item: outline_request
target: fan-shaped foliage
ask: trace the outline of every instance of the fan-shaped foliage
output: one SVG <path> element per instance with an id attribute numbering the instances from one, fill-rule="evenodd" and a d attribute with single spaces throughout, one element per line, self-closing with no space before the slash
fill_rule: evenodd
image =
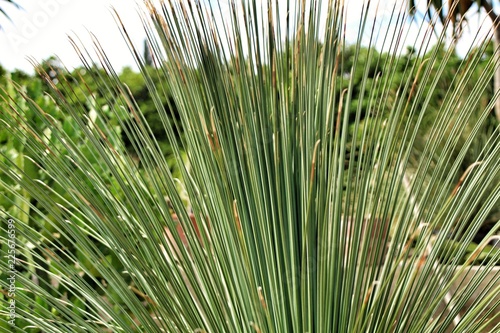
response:
<path id="1" fill-rule="evenodd" d="M 200 2 L 180 0 L 146 4 L 142 17 L 155 67 L 154 78 L 135 47 L 131 46 L 180 170 L 182 182 L 174 177 L 128 87 L 119 80 L 100 45 L 95 43 L 103 71 L 95 71 L 91 81 L 103 92 L 104 102 L 97 101 L 89 91 L 90 112 L 76 97 L 87 86 L 54 81 L 41 70 L 55 97 L 42 106 L 22 91 L 7 93 L 1 120 L 9 135 L 10 149 L 2 150 L 0 165 L 5 200 L 13 207 L 6 215 L 4 244 L 17 243 L 18 266 L 3 260 L 0 266 L 5 275 L 15 267 L 15 323 L 19 329 L 43 332 L 365 332 L 481 332 L 499 329 L 498 251 L 484 252 L 488 237 L 497 232 L 500 222 L 494 222 L 485 240 L 471 253 L 468 245 L 500 198 L 499 168 L 500 146 L 498 123 L 486 136 L 477 158 L 459 182 L 455 177 L 484 125 L 500 92 L 495 90 L 485 104 L 481 104 L 498 64 L 491 58 L 485 64 L 486 40 L 457 65 L 456 72 L 448 86 L 441 87 L 445 65 L 452 57 L 454 49 L 415 44 L 416 56 L 400 58 L 405 35 L 407 3 L 395 8 L 386 19 L 394 29 L 386 37 L 374 19 L 383 13 L 369 0 L 361 6 L 357 45 L 346 47 L 344 1 L 258 1 Z M 123 147 L 120 130 L 130 138 L 144 168 L 139 170 Z M 361 46 L 362 36 L 369 35 L 373 46 L 379 38 L 391 52 L 387 56 Z M 467 280 L 461 279 L 480 255 L 490 259 Z M 11 302 L 8 276 L 2 279 L 3 303 Z M 169 114 L 167 94 L 171 94 L 179 116 Z M 75 47 L 90 69 L 94 66 L 83 49 Z M 481 295 L 471 306 L 463 307 L 475 291 Z M 438 113 L 429 105 L 437 95 L 440 99 Z M 394 81 L 402 66 L 404 80 Z M 128 42 L 126 27 L 121 28 Z"/>

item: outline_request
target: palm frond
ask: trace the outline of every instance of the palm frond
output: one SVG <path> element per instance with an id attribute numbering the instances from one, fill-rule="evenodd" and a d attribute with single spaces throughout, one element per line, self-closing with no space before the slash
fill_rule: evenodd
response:
<path id="1" fill-rule="evenodd" d="M 1 1 L 6 2 L 10 4 L 19 9 L 20 8 L 21 8 L 15 1 L 11 0 L 3 0 Z M 3 7 L 0 7 L 0 14 L 1 14 L 6 17 L 10 19 L 9 15 L 7 13 Z M 1 26 L 0 24 L 0 28 L 1 30 Z"/>

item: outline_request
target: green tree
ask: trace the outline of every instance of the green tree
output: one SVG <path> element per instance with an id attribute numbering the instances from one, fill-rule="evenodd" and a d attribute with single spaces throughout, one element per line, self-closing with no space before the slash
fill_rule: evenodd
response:
<path id="1" fill-rule="evenodd" d="M 119 74 L 119 78 L 131 93 L 140 111 L 144 116 L 151 129 L 152 135 L 160 146 L 163 153 L 168 159 L 172 152 L 171 145 L 167 139 L 162 122 L 158 114 L 157 108 L 163 108 L 170 111 L 169 121 L 174 122 L 179 119 L 178 111 L 167 86 L 160 78 L 158 74 L 158 70 L 147 64 L 148 71 L 152 84 L 163 87 L 165 93 L 160 96 L 158 101 L 154 100 L 149 92 L 146 78 L 139 72 L 133 70 L 129 67 L 124 67 Z M 91 68 L 79 67 L 74 69 L 70 72 L 60 64 L 60 61 L 55 57 L 50 57 L 39 64 L 38 69 L 47 73 L 51 79 L 51 83 L 58 85 L 68 85 L 72 87 L 71 92 L 71 103 L 75 105 L 84 105 L 88 111 L 93 106 L 89 101 L 89 94 L 100 104 L 105 104 L 114 99 L 116 94 L 98 81 L 106 77 L 105 71 L 97 65 Z M 130 153 L 134 153 L 135 149 L 131 138 L 126 135 L 126 131 L 123 131 L 123 138 Z M 124 129 L 129 128 L 134 119 L 130 118 L 124 125 Z M 50 94 L 49 83 L 44 83 L 45 90 Z M 183 134 L 181 130 L 177 136 L 180 141 Z M 81 80 L 87 83 L 84 85 L 80 85 Z M 175 165 L 171 165 L 174 170 Z M 147 52 L 144 56 L 148 57 Z"/>
<path id="2" fill-rule="evenodd" d="M 496 13 L 493 7 L 494 0 L 448 0 L 447 7 L 448 11 L 445 16 L 444 11 L 446 7 L 445 1 L 441 0 L 428 0 L 428 6 L 426 10 L 426 15 L 431 19 L 434 11 L 436 12 L 442 24 L 446 26 L 450 21 L 452 26 L 454 38 L 459 38 L 462 34 L 463 22 L 466 21 L 466 15 L 471 9 L 474 3 L 480 8 L 484 9 L 489 18 L 492 20 L 493 38 L 495 45 L 495 50 L 494 54 L 499 62 L 500 60 L 500 53 L 497 51 L 500 46 L 500 17 L 498 13 Z M 495 90 L 500 90 L 500 69 L 495 73 L 494 82 Z M 500 121 L 500 99 L 497 99 L 495 106 L 495 114 L 498 121 Z M 410 14 L 414 15 L 416 12 L 415 0 L 411 0 L 409 3 L 409 8 Z"/>

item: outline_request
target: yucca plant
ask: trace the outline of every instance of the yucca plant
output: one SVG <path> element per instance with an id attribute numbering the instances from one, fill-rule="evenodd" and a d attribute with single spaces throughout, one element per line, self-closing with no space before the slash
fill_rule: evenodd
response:
<path id="1" fill-rule="evenodd" d="M 386 36 L 377 23 L 378 7 L 368 0 L 361 8 L 354 52 L 347 52 L 344 1 L 236 1 L 209 3 L 171 0 L 155 4 L 146 0 L 142 17 L 159 84 L 153 84 L 150 72 L 117 15 L 117 20 L 141 70 L 171 146 L 181 177 L 173 178 L 168 163 L 126 85 L 121 83 L 98 42 L 94 45 L 104 72 L 94 71 L 93 82 L 108 100 L 100 105 L 83 80 L 77 87 L 63 80 L 57 83 L 41 70 L 52 90 L 42 106 L 20 87 L 3 94 L 2 125 L 11 145 L 2 150 L 0 165 L 4 213 L 2 274 L 2 326 L 4 331 L 53 332 L 494 332 L 500 330 L 498 252 L 478 270 L 471 271 L 471 263 L 479 256 L 500 225 L 497 220 L 478 249 L 467 255 L 467 248 L 480 226 L 500 200 L 499 170 L 500 142 L 498 125 L 485 142 L 477 160 L 463 178 L 456 174 L 500 93 L 496 90 L 485 106 L 479 103 L 499 64 L 488 59 L 481 74 L 474 71 L 482 61 L 490 35 L 461 62 L 453 81 L 442 94 L 437 113 L 430 113 L 433 97 L 453 47 L 429 49 L 432 28 L 422 23 L 416 56 L 404 63 L 405 80 L 400 84 L 393 81 L 407 34 L 406 4 L 397 5 L 385 19 L 391 28 Z M 134 164 L 120 139 L 122 130 L 130 140 L 143 167 Z M 363 40 L 372 45 L 383 44 L 389 55 L 382 57 L 370 48 L 360 57 Z M 171 117 L 163 103 L 168 92 L 179 111 L 179 118 Z M 88 69 L 96 67 L 85 50 L 74 43 Z M 86 106 L 74 101 L 83 90 L 89 96 Z M 449 257 L 450 238 L 460 244 Z M 13 260 L 10 244 L 16 245 L 17 266 Z M 480 295 L 469 307 L 464 306 L 474 293 Z"/>

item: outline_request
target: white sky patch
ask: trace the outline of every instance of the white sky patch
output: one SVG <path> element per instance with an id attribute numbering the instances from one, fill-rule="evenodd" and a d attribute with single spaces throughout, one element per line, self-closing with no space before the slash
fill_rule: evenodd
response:
<path id="1" fill-rule="evenodd" d="M 0 33 L 0 64 L 9 70 L 20 69 L 32 74 L 33 70 L 26 57 L 32 57 L 38 61 L 42 61 L 52 55 L 57 55 L 68 68 L 81 66 L 81 62 L 68 40 L 68 35 L 78 37 L 88 50 L 92 50 L 92 41 L 89 35 L 89 31 L 95 34 L 114 67 L 118 70 L 126 66 L 135 67 L 135 62 L 114 20 L 110 10 L 111 6 L 116 8 L 136 46 L 141 50 L 145 34 L 137 11 L 139 7 L 137 0 L 88 0 L 84 1 L 60 0 L 17 0 L 24 10 L 17 10 L 8 4 L 2 4 L 3 8 L 11 15 L 12 23 L 1 16 L 0 23 L 3 29 Z M 406 6 L 402 0 L 382 0 L 376 13 L 377 1 L 371 1 L 371 7 L 368 13 L 368 22 L 375 22 L 375 32 L 382 31 L 372 43 L 378 48 L 385 50 L 394 49 L 387 40 L 384 45 L 385 31 L 396 24 L 397 17 L 406 11 Z M 491 27 L 491 22 L 482 11 L 480 15 L 474 15 L 478 8 L 474 5 L 465 28 L 462 38 L 458 45 L 458 53 L 464 55 L 473 41 L 479 26 L 484 23 L 480 35 L 484 35 Z M 363 0 L 345 0 L 346 12 L 346 41 L 353 44 L 357 38 Z M 419 24 L 406 19 L 402 23 L 406 30 L 402 36 L 398 50 L 402 50 L 408 45 L 421 46 L 427 24 L 419 34 Z M 229 19 L 229 1 L 219 1 L 223 11 L 218 21 Z M 371 27 L 367 26 L 362 39 L 363 44 L 368 44 Z M 284 31 L 286 26 L 282 20 L 279 28 Z M 217 2 L 214 0 L 203 0 L 204 4 Z M 425 6 L 418 6 L 420 13 L 424 12 Z M 495 11 L 500 12 L 500 5 L 496 3 Z M 281 8 L 280 17 L 284 17 L 285 12 Z M 420 0 L 421 5 L 427 0 Z M 422 20 L 422 13 L 417 18 Z M 266 0 L 255 0 L 261 3 Z M 433 34 L 431 41 L 436 39 Z M 324 10 L 320 14 L 326 14 Z"/>
<path id="2" fill-rule="evenodd" d="M 0 23 L 3 29 L 0 33 L 0 65 L 10 70 L 19 69 L 32 73 L 32 67 L 27 58 L 32 57 L 39 62 L 53 55 L 57 55 L 69 67 L 78 67 L 81 62 L 69 41 L 68 36 L 78 37 L 90 51 L 93 47 L 89 32 L 94 33 L 104 48 L 112 63 L 118 68 L 135 63 L 123 39 L 111 12 L 111 6 L 115 7 L 128 27 L 128 31 L 136 43 L 141 43 L 145 35 L 137 11 L 138 6 L 136 0 L 90 0 L 82 1 L 60 0 L 18 0 L 19 5 L 24 9 L 17 10 L 6 4 L 1 4 L 10 15 L 12 22 L 0 16 Z"/>

